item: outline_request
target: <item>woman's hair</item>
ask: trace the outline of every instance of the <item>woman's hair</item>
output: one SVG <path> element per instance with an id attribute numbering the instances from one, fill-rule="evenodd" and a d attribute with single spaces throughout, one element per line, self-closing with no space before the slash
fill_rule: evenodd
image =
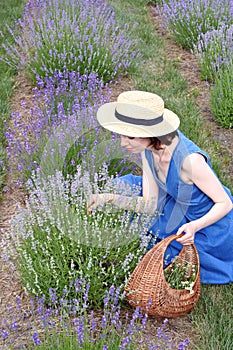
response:
<path id="1" fill-rule="evenodd" d="M 150 144 L 149 146 L 151 146 L 157 150 L 161 149 L 161 146 L 162 144 L 169 145 L 171 144 L 173 139 L 178 135 L 177 131 L 174 131 L 174 132 L 167 134 L 163 136 L 157 137 L 151 137 L 149 138 L 151 143 Z"/>

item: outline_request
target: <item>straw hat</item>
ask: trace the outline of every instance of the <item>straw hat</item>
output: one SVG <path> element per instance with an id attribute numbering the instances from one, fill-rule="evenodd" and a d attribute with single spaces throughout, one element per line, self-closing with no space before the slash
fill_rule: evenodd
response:
<path id="1" fill-rule="evenodd" d="M 180 121 L 177 115 L 164 107 L 164 100 L 159 96 L 150 92 L 138 91 L 127 91 L 120 94 L 117 99 L 117 102 L 112 102 L 104 104 L 97 110 L 97 119 L 101 126 L 113 132 L 127 136 L 136 137 L 159 137 L 170 133 L 178 129 Z"/>

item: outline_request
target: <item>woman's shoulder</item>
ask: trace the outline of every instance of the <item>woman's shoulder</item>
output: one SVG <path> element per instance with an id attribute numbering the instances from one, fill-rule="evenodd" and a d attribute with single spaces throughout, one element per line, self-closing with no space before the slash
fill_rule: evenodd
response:
<path id="1" fill-rule="evenodd" d="M 195 143 L 190 139 L 184 135 L 181 131 L 178 131 L 179 138 L 180 140 L 178 150 L 180 155 L 180 153 L 182 153 L 184 158 L 191 154 L 197 154 L 201 155 L 206 159 L 204 160 L 209 161 L 209 155 L 203 150 Z M 192 157 L 196 158 L 196 156 L 195 155 Z"/>
<path id="2" fill-rule="evenodd" d="M 184 168 L 190 168 L 190 167 L 195 169 L 200 168 L 204 165 L 206 165 L 206 160 L 203 154 L 196 152 L 188 154 L 184 159 L 182 168 L 183 167 Z"/>

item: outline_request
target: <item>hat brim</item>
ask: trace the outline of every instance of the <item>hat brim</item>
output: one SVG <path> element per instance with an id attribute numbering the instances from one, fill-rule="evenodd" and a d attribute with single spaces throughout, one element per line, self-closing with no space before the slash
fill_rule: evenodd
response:
<path id="1" fill-rule="evenodd" d="M 133 137 L 157 137 L 162 136 L 168 134 L 177 130 L 180 124 L 180 121 L 177 115 L 170 110 L 165 108 L 163 115 L 163 120 L 158 124 L 152 126 L 148 126 L 131 124 L 118 120 L 115 116 L 115 111 L 117 106 L 122 105 L 122 106 L 127 104 L 123 103 L 115 102 L 111 102 L 103 105 L 98 109 L 97 114 L 97 119 L 101 126 L 110 131 L 123 135 Z M 138 105 L 137 108 L 141 108 Z"/>

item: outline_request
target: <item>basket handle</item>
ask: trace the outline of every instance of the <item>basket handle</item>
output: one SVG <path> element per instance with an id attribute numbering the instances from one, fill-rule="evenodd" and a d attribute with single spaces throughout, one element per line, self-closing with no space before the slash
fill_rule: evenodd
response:
<path id="1" fill-rule="evenodd" d="M 156 246 L 160 246 L 161 250 L 162 253 L 164 254 L 169 244 L 173 241 L 180 237 L 184 236 L 184 233 L 182 233 L 178 235 L 174 234 L 163 239 L 151 249 L 151 252 L 155 250 L 156 250 Z M 185 245 L 184 247 L 190 246 L 194 249 L 195 253 L 197 252 L 196 247 L 194 243 L 193 243 L 189 245 Z"/>
<path id="2" fill-rule="evenodd" d="M 152 251 L 152 249 L 156 250 L 156 246 L 161 245 L 160 247 L 161 249 L 160 251 L 164 257 L 164 254 L 167 248 L 170 243 L 178 238 L 182 237 L 184 234 L 182 233 L 178 235 L 174 234 L 165 238 L 151 249 Z M 191 244 L 183 246 L 182 250 L 183 249 L 184 249 L 191 246 L 196 256 L 197 260 L 198 270 L 199 270 L 200 261 L 199 259 L 199 255 L 196 247 L 194 243 L 191 243 Z"/>
<path id="3" fill-rule="evenodd" d="M 166 249 L 168 245 L 173 241 L 184 236 L 186 234 L 182 233 L 178 235 L 174 234 L 165 238 L 162 240 L 165 244 L 166 241 Z"/>

